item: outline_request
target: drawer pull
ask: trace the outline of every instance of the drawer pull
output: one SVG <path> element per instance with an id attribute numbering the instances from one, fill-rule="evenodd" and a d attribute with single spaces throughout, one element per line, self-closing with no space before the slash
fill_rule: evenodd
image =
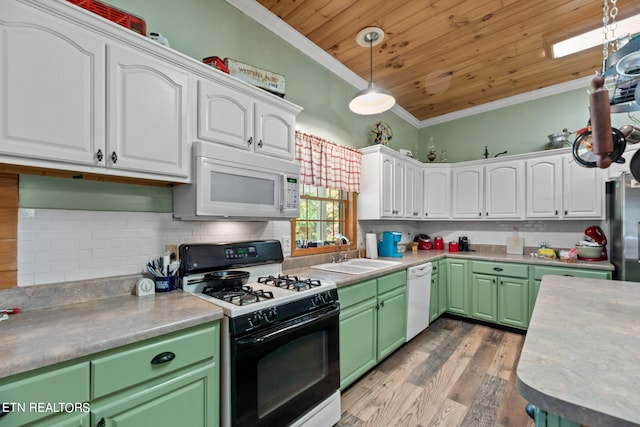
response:
<path id="1" fill-rule="evenodd" d="M 164 352 L 157 355 L 151 360 L 151 364 L 155 365 L 160 364 L 162 364 L 170 361 L 174 359 L 176 355 L 172 352 Z"/>
<path id="2" fill-rule="evenodd" d="M 503 271 L 503 268 L 499 267 L 494 267 L 493 270 L 499 272 Z"/>

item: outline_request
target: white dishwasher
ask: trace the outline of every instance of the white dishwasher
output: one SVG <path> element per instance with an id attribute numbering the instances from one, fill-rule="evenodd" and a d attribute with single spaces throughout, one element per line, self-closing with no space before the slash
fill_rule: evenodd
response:
<path id="1" fill-rule="evenodd" d="M 406 340 L 407 342 L 424 330 L 429 324 L 429 318 L 430 296 L 431 285 L 432 263 L 427 263 L 412 267 L 407 270 L 407 325 Z"/>

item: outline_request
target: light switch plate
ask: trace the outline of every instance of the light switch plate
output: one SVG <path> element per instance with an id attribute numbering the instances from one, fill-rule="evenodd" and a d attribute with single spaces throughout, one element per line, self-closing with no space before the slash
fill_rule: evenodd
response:
<path id="1" fill-rule="evenodd" d="M 291 240 L 290 236 L 282 236 L 281 239 L 281 243 L 284 257 L 285 256 L 290 256 L 291 252 Z"/>

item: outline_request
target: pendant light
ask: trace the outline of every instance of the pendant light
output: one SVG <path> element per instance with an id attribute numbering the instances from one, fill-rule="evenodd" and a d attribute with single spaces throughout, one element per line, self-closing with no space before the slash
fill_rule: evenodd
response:
<path id="1" fill-rule="evenodd" d="M 392 108 L 395 104 L 395 99 L 389 92 L 383 89 L 375 87 L 373 83 L 373 70 L 372 57 L 373 47 L 381 42 L 384 37 L 384 33 L 380 28 L 374 27 L 367 27 L 359 32 L 356 38 L 356 42 L 360 45 L 366 47 L 368 46 L 370 50 L 370 79 L 368 87 L 356 94 L 349 104 L 349 109 L 356 114 L 367 115 L 371 115 L 384 112 Z"/>

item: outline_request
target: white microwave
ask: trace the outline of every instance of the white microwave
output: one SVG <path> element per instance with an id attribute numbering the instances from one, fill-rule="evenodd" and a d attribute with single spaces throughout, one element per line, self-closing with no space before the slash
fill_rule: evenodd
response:
<path id="1" fill-rule="evenodd" d="M 205 142 L 193 142 L 193 183 L 179 186 L 173 189 L 174 217 L 186 220 L 203 220 L 221 218 L 253 220 L 282 219 L 298 218 L 299 214 L 299 163 Z"/>

